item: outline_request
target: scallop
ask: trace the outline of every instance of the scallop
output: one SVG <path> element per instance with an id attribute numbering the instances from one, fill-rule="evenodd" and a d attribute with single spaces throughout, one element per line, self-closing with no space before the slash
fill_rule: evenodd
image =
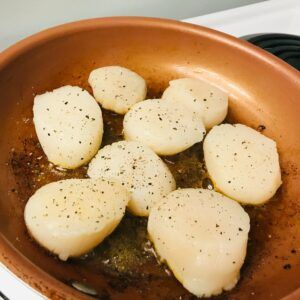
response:
<path id="1" fill-rule="evenodd" d="M 91 72 L 88 81 L 92 88 L 94 96 L 96 99 L 105 109 L 113 111 L 119 114 L 124 114 L 136 103 L 145 99 L 147 90 L 146 83 L 142 77 L 136 73 L 126 68 L 118 66 L 109 66 L 96 69 Z"/>
<path id="2" fill-rule="evenodd" d="M 58 255 L 61 260 L 66 260 L 70 257 L 76 257 L 85 254 L 96 246 L 116 228 L 123 216 L 130 197 L 127 191 L 117 182 L 99 179 L 98 180 L 86 179 L 68 179 L 61 181 L 50 183 L 38 189 L 28 201 L 26 205 L 24 214 L 26 226 L 34 239 L 41 245 L 53 253 Z"/>
<path id="3" fill-rule="evenodd" d="M 149 147 L 159 155 L 172 155 L 183 151 L 195 144 L 202 141 L 205 133 L 205 129 L 201 117 L 179 105 L 173 105 L 169 102 L 156 99 L 151 100 L 146 100 L 135 105 L 131 108 L 129 112 L 125 115 L 123 124 L 124 128 L 124 136 L 126 140 L 134 140 L 143 143 Z"/>
<path id="4" fill-rule="evenodd" d="M 86 91 L 75 86 L 65 86 L 35 97 L 33 109 L 35 129 L 40 143 L 50 162 L 61 167 L 69 169 L 73 169 L 89 162 L 92 157 L 96 154 L 101 144 L 103 132 L 103 122 L 101 110 L 94 98 Z"/>
<path id="5" fill-rule="evenodd" d="M 88 173 L 89 177 L 96 178 L 100 177 L 114 179 L 120 181 L 124 187 L 130 191 L 131 197 L 128 207 L 133 214 L 140 216 L 148 216 L 151 209 L 158 201 L 176 188 L 175 180 L 168 168 L 160 158 L 148 147 L 138 142 L 130 141 L 120 141 L 107 146 L 99 150 L 98 155 L 89 163 Z"/>
<path id="6" fill-rule="evenodd" d="M 198 297 L 208 297 L 219 294 L 224 290 L 230 290 L 235 286 L 239 278 L 240 270 L 245 259 L 250 221 L 249 217 L 240 204 L 214 191 L 188 188 L 177 190 L 171 193 L 152 209 L 149 216 L 148 225 L 149 236 L 160 259 L 168 264 L 175 276 L 187 290 Z"/>
<path id="7" fill-rule="evenodd" d="M 266 202 L 274 195 L 281 184 L 281 176 L 278 153 L 276 147 L 276 143 L 272 140 L 253 129 L 244 125 L 238 124 L 232 125 L 228 124 L 224 124 L 215 127 L 209 132 L 204 142 L 204 154 L 206 166 L 209 174 L 214 183 L 216 188 L 229 197 L 245 204 L 260 204 Z"/>
<path id="8" fill-rule="evenodd" d="M 186 106 L 186 108 L 198 113 L 202 116 L 204 125 L 205 125 L 206 129 L 210 129 L 215 125 L 220 124 L 225 118 L 227 114 L 228 106 L 228 95 L 224 92 L 218 88 L 202 80 L 194 78 L 180 78 L 182 79 L 173 80 L 169 82 L 169 86 L 164 92 L 162 98 L 163 99 L 177 103 L 180 103 Z"/>

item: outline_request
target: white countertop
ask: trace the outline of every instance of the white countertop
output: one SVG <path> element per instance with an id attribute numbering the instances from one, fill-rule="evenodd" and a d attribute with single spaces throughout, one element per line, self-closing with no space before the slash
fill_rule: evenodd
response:
<path id="1" fill-rule="evenodd" d="M 297 34 L 300 35 L 300 0 L 270 0 L 268 1 L 233 9 L 185 20 L 188 22 L 205 26 L 225 32 L 237 36 L 242 36 L 253 33 L 274 32 Z M 44 298 L 34 291 L 18 279 L 0 264 L 0 290 L 11 300 L 19 300 L 21 299 L 40 300 Z M 15 35 L 7 36 L 2 41 L 2 45 L 0 42 L 0 50 L 24 36 L 24 30 Z M 1 8 L 1 1 L 7 0 L 0 0 L 0 10 Z M 41 25 L 39 29 L 44 28 Z"/>

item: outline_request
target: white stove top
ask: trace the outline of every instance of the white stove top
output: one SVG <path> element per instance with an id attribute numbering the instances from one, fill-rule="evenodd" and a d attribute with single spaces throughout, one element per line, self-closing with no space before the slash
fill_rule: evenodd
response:
<path id="1" fill-rule="evenodd" d="M 198 17 L 185 20 L 184 21 L 205 26 L 231 34 L 238 37 L 255 33 L 265 33 L 269 32 L 287 33 L 300 35 L 300 0 L 270 0 L 255 4 Z M 6 295 L 11 300 L 18 300 L 22 299 L 39 300 L 43 299 L 43 297 L 18 279 L 3 266 L 0 263 L 0 291 Z"/>
<path id="2" fill-rule="evenodd" d="M 206 26 L 239 37 L 250 34 L 259 33 L 286 33 L 300 35 L 300 0 L 270 0 L 268 1 L 233 9 L 198 17 L 187 19 L 184 21 L 191 23 Z"/>

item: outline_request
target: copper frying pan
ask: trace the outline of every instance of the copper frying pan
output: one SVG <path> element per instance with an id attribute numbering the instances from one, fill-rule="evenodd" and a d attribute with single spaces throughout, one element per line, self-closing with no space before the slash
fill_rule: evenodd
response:
<path id="1" fill-rule="evenodd" d="M 186 299 L 193 298 L 171 277 L 165 275 L 150 257 L 145 261 L 137 255 L 141 263 L 134 273 L 122 272 L 122 268 L 106 269 L 95 253 L 89 258 L 62 263 L 39 247 L 28 237 L 23 220 L 23 209 L 29 195 L 43 183 L 67 177 L 84 177 L 85 168 L 65 174 L 58 172 L 48 164 L 37 142 L 33 127 L 31 110 L 34 95 L 67 84 L 79 85 L 87 89 L 87 76 L 94 67 L 108 65 L 121 65 L 135 70 L 147 80 L 151 96 L 160 94 L 170 79 L 186 76 L 202 77 L 213 82 L 230 93 L 230 106 L 229 121 L 243 123 L 256 128 L 260 125 L 265 126 L 264 134 L 276 140 L 280 154 L 283 177 L 283 186 L 272 201 L 260 208 L 246 208 L 252 218 L 248 253 L 240 281 L 236 288 L 215 299 L 277 299 L 287 296 L 287 299 L 300 299 L 300 292 L 295 291 L 300 285 L 300 111 L 300 75 L 296 70 L 269 54 L 245 42 L 209 29 L 169 20 L 125 17 L 87 20 L 68 24 L 44 31 L 22 41 L 0 54 L 0 237 L 0 260 L 18 276 L 51 299 L 90 299 L 89 295 L 77 291 L 72 285 L 78 283 L 90 288 L 90 294 L 96 293 L 99 299 Z M 120 135 L 120 117 L 106 113 L 106 121 L 111 123 L 109 130 Z M 133 220 L 124 220 L 135 235 L 135 228 L 145 228 L 145 220 Z M 109 133 L 105 142 L 110 141 Z"/>

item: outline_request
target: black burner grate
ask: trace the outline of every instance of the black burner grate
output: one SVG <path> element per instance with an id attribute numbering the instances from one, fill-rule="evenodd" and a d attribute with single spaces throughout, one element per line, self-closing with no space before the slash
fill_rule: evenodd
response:
<path id="1" fill-rule="evenodd" d="M 0 290 L 0 300 L 9 300 L 8 296 L 7 298 Z"/>
<path id="2" fill-rule="evenodd" d="M 267 34 L 257 34 L 249 35 L 242 37 L 242 38 L 255 45 L 271 53 L 280 58 L 300 71 L 300 37 L 295 35 L 272 33 Z"/>

